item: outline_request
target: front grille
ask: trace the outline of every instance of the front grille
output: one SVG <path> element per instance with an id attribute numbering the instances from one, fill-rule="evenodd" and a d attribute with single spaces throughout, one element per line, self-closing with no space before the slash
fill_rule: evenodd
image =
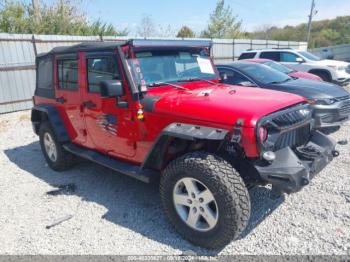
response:
<path id="1" fill-rule="evenodd" d="M 341 115 L 346 115 L 350 114 L 350 100 L 348 101 L 341 107 L 339 111 Z"/>
<path id="2" fill-rule="evenodd" d="M 275 143 L 274 150 L 275 151 L 290 146 L 293 150 L 297 147 L 301 146 L 308 142 L 310 133 L 310 124 L 303 126 L 280 134 L 280 135 Z"/>
<path id="3" fill-rule="evenodd" d="M 296 124 L 304 122 L 306 120 L 307 116 L 303 115 L 300 110 L 296 110 L 298 111 L 294 111 L 284 114 L 283 114 L 272 119 L 272 122 L 276 124 L 278 127 L 282 128 L 286 128 Z"/>
<path id="4" fill-rule="evenodd" d="M 350 65 L 348 65 L 346 69 L 346 72 L 350 74 Z"/>
<path id="5" fill-rule="evenodd" d="M 336 101 L 340 102 L 341 101 L 350 100 L 350 96 L 349 95 L 347 96 L 336 98 Z"/>
<path id="6" fill-rule="evenodd" d="M 311 132 L 311 128 L 312 116 L 311 112 L 307 106 L 299 106 L 278 112 L 270 116 L 268 116 L 262 124 L 268 131 L 268 137 L 266 142 L 262 144 L 264 150 L 270 150 L 277 151 L 286 147 L 294 149 L 307 143 L 309 139 Z"/>

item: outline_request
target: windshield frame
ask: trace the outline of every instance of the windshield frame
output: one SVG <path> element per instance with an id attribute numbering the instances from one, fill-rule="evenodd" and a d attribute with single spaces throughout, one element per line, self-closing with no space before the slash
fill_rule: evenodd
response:
<path id="1" fill-rule="evenodd" d="M 162 46 L 158 47 L 138 47 L 133 49 L 130 56 L 126 59 L 127 66 L 129 70 L 131 76 L 136 85 L 138 86 L 141 92 L 145 92 L 149 89 L 160 87 L 165 85 L 159 85 L 156 83 L 181 83 L 183 79 L 185 84 L 187 79 L 198 78 L 198 82 L 210 80 L 219 81 L 219 74 L 214 64 L 211 56 L 209 47 L 181 47 Z M 193 75 L 186 77 L 179 77 L 172 79 L 168 79 L 164 78 L 153 81 L 146 81 L 144 78 L 144 72 L 140 63 L 140 59 L 145 59 L 148 57 L 137 57 L 137 54 L 150 52 L 153 55 L 147 58 L 167 57 L 170 58 L 177 57 L 170 54 L 172 53 L 176 54 L 176 53 L 180 54 L 181 52 L 186 53 L 190 53 L 194 58 L 197 53 L 199 58 L 208 59 L 213 70 L 213 74 L 208 74 L 208 76 L 200 75 Z M 152 87 L 152 84 L 157 84 L 156 86 Z M 168 51 L 170 55 L 165 55 Z M 152 53 L 159 53 L 155 55 Z M 202 71 L 201 74 L 205 74 Z M 163 51 L 164 55 L 161 54 Z M 173 61 L 169 61 L 170 63 Z M 190 81 L 193 83 L 194 81 Z"/>

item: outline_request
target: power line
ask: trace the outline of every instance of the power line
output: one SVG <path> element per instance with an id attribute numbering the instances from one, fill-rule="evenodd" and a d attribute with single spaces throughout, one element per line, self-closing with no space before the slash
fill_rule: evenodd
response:
<path id="1" fill-rule="evenodd" d="M 315 0 L 312 0 L 312 2 L 310 12 L 308 26 L 307 43 L 309 44 L 310 39 L 311 35 L 312 24 L 312 20 L 313 18 L 318 12 L 319 11 L 315 10 L 316 4 L 315 5 Z"/>

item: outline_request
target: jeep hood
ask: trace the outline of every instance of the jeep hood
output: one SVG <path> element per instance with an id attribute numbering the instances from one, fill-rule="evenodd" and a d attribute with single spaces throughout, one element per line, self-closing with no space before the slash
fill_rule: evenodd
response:
<path id="1" fill-rule="evenodd" d="M 239 118 L 244 121 L 244 126 L 249 127 L 254 127 L 257 121 L 261 118 L 267 115 L 282 109 L 306 101 L 301 97 L 296 95 L 264 89 L 233 86 L 221 84 L 211 85 L 206 83 L 204 86 L 193 88 L 192 86 L 187 90 L 180 90 L 169 86 L 150 89 L 147 93 L 144 99 L 144 104 L 152 104 L 151 110 L 155 113 L 168 115 L 180 119 L 192 119 L 192 121 L 203 121 L 233 126 Z"/>
<path id="2" fill-rule="evenodd" d="M 350 94 L 343 88 L 337 85 L 325 82 L 308 80 L 306 79 L 298 79 L 279 84 L 276 84 L 266 87 L 275 90 L 293 93 L 307 98 L 308 99 L 320 99 L 337 98 L 344 97 Z"/>

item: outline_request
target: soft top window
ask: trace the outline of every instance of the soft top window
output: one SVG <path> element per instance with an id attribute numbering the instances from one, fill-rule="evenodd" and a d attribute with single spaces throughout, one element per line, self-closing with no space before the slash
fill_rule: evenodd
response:
<path id="1" fill-rule="evenodd" d="M 38 57 L 37 60 L 36 84 L 36 88 L 35 95 L 49 98 L 53 98 L 54 96 L 54 89 L 53 64 L 53 60 L 52 56 L 46 56 L 44 57 Z"/>

